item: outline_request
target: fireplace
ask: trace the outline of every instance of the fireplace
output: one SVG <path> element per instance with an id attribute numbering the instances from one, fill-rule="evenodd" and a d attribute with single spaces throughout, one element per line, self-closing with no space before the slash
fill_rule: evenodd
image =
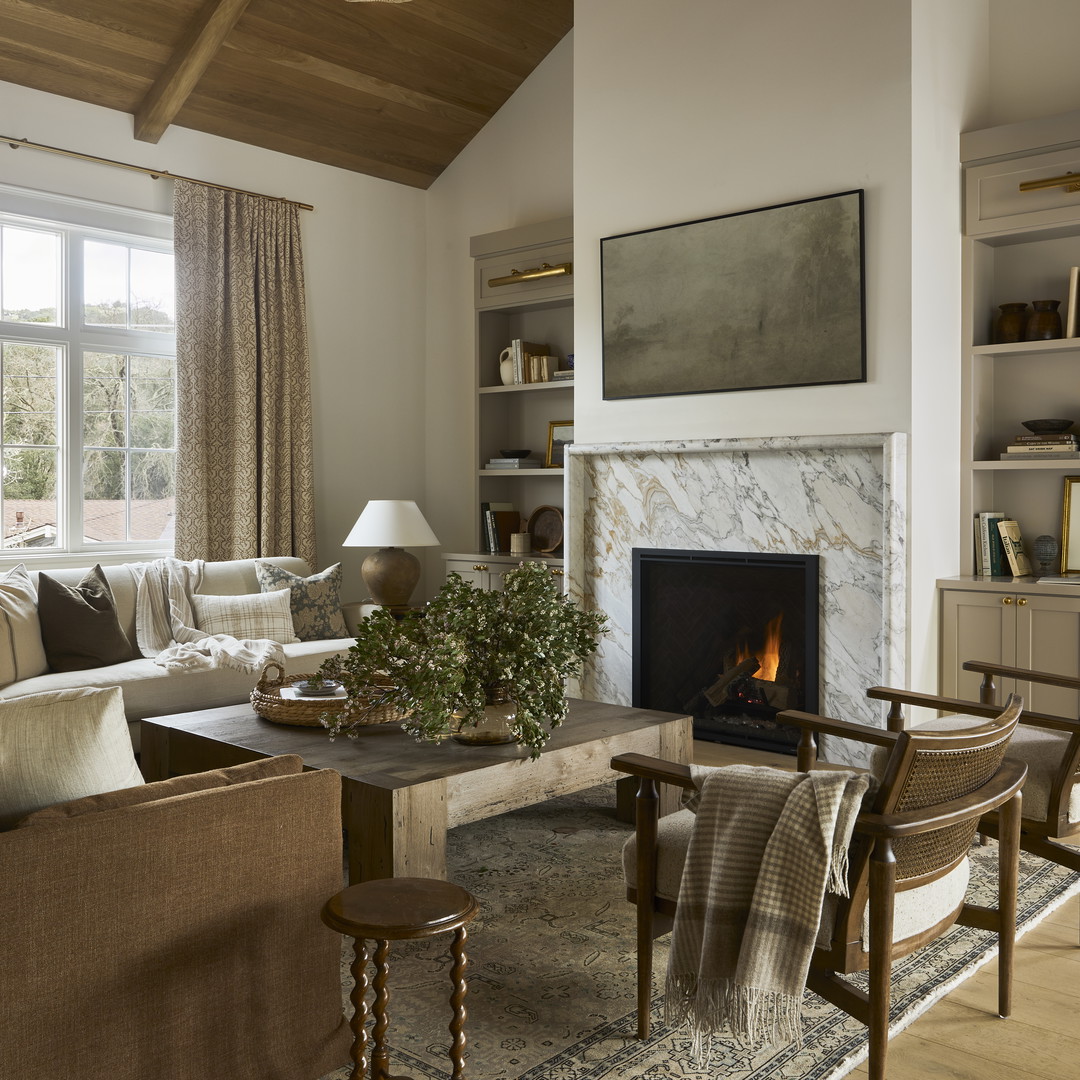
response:
<path id="1" fill-rule="evenodd" d="M 818 556 L 735 552 L 633 548 L 632 677 L 634 706 L 692 714 L 696 738 L 794 754 L 798 739 L 798 729 L 776 723 L 775 715 L 784 708 L 818 711 Z"/>

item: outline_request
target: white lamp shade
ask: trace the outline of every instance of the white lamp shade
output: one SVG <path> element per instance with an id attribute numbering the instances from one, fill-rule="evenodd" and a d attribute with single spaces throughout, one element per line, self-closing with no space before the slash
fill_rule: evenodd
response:
<path id="1" fill-rule="evenodd" d="M 343 543 L 347 547 L 409 547 L 438 546 L 440 542 L 431 529 L 414 501 L 398 500 L 371 500 L 367 504 Z"/>

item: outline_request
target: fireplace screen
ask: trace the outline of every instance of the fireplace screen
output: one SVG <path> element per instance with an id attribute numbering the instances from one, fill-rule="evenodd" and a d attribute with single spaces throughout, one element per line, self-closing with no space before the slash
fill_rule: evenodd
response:
<path id="1" fill-rule="evenodd" d="M 775 722 L 776 713 L 787 708 L 815 712 L 818 706 L 818 556 L 642 549 L 633 549 L 633 705 L 693 715 L 695 737 L 793 754 L 798 741 L 798 730 Z"/>

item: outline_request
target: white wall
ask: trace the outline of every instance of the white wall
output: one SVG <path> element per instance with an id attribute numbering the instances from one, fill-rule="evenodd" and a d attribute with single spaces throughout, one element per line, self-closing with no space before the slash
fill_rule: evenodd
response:
<path id="1" fill-rule="evenodd" d="M 301 215 L 309 307 L 317 480 L 317 532 L 321 567 L 341 559 L 345 565 L 344 595 L 360 599 L 363 587 L 358 571 L 363 552 L 342 550 L 339 545 L 369 497 L 422 497 L 426 446 L 421 418 L 424 389 L 424 192 L 181 128 L 170 128 L 157 146 L 134 141 L 130 115 L 0 82 L 0 134 L 20 138 L 313 204 L 316 211 Z M 13 151 L 0 145 L 0 182 L 165 213 L 171 209 L 172 184 L 139 174 L 25 149 Z"/>
<path id="2" fill-rule="evenodd" d="M 469 253 L 470 236 L 565 217 L 572 213 L 573 33 L 554 49 L 428 191 L 427 211 L 428 273 L 428 346 L 426 427 L 428 448 L 425 512 L 443 545 L 428 554 L 427 586 L 433 592 L 443 577 L 441 551 L 471 551 L 477 511 L 469 495 L 478 463 L 473 458 L 472 441 L 477 419 L 475 388 L 473 262 Z"/>

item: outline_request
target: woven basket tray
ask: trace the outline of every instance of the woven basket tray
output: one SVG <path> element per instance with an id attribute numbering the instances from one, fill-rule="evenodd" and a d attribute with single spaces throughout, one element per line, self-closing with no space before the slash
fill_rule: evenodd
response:
<path id="1" fill-rule="evenodd" d="M 286 676 L 281 665 L 271 661 L 266 667 L 250 698 L 253 709 L 261 718 L 280 724 L 296 726 L 321 727 L 320 717 L 326 713 L 342 711 L 346 705 L 346 699 L 335 697 L 296 699 L 281 696 L 280 689 L 296 682 L 317 677 L 311 674 L 295 674 Z M 379 706 L 373 708 L 353 710 L 353 720 L 355 724 L 369 726 L 402 720 L 403 715 L 397 708 L 390 706 Z"/>

